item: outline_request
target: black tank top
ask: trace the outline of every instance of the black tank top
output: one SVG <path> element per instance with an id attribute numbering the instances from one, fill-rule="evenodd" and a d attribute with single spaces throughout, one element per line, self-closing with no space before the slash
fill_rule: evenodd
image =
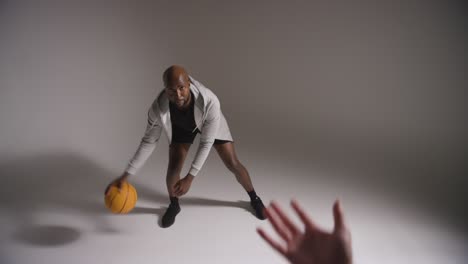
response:
<path id="1" fill-rule="evenodd" d="M 183 110 L 178 109 L 176 105 L 171 102 L 169 103 L 172 126 L 176 126 L 178 128 L 191 133 L 195 128 L 196 126 L 194 115 L 194 104 L 195 98 L 192 92 L 193 91 L 190 91 L 191 95 L 191 101 L 190 105 L 187 109 Z"/>

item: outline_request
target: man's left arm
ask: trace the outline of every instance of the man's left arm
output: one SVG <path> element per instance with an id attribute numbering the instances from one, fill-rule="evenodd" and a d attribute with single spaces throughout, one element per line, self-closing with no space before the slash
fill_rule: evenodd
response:
<path id="1" fill-rule="evenodd" d="M 196 176 L 201 169 L 207 158 L 214 142 L 219 128 L 221 117 L 220 105 L 219 101 L 216 97 L 209 110 L 201 131 L 200 143 L 192 164 L 189 174 Z"/>
<path id="2" fill-rule="evenodd" d="M 207 115 L 202 128 L 200 142 L 199 146 L 196 153 L 190 170 L 186 177 L 180 180 L 174 187 L 175 193 L 178 196 L 184 195 L 190 187 L 191 183 L 195 177 L 201 169 L 205 162 L 207 158 L 215 140 L 218 129 L 220 124 L 221 116 L 221 112 L 219 100 L 215 97 L 214 97 L 208 110 Z"/>

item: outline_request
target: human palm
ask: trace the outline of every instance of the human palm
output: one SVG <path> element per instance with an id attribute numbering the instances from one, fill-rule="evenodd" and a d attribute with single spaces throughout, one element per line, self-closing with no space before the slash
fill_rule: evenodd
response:
<path id="1" fill-rule="evenodd" d="M 301 231 L 285 214 L 278 205 L 274 201 L 265 211 L 267 217 L 275 230 L 282 239 L 284 243 L 279 243 L 275 241 L 267 234 L 262 229 L 258 229 L 259 234 L 275 249 L 292 263 L 297 264 L 304 264 L 308 263 L 321 264 L 348 264 L 352 263 L 351 241 L 350 233 L 344 222 L 343 216 L 339 202 L 335 202 L 333 209 L 335 221 L 335 227 L 332 233 L 324 231 L 317 227 L 300 207 L 296 201 L 292 201 L 291 205 L 305 225 L 305 230 Z"/>

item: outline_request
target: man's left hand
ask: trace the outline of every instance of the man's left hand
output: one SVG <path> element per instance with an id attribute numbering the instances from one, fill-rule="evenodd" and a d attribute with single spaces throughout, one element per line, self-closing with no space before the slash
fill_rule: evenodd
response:
<path id="1" fill-rule="evenodd" d="M 194 178 L 194 176 L 190 174 L 187 175 L 187 176 L 181 179 L 174 185 L 174 190 L 173 188 L 174 194 L 178 197 L 179 197 L 187 193 L 190 188 L 192 182 Z"/>

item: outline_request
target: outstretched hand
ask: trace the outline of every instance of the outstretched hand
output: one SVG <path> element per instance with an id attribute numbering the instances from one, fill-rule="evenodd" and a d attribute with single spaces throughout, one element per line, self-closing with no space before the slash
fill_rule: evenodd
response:
<path id="1" fill-rule="evenodd" d="M 316 264 L 352 264 L 351 235 L 345 223 L 341 206 L 338 200 L 335 202 L 333 207 L 334 223 L 335 221 L 334 230 L 330 233 L 325 231 L 316 226 L 296 201 L 292 200 L 291 205 L 305 226 L 305 231 L 301 231 L 280 208 L 276 202 L 272 202 L 270 206 L 265 211 L 267 217 L 274 229 L 281 238 L 283 243 L 279 243 L 275 241 L 263 230 L 259 228 L 257 230 L 261 237 L 276 250 L 292 263 L 297 264 L 313 263 Z"/>

